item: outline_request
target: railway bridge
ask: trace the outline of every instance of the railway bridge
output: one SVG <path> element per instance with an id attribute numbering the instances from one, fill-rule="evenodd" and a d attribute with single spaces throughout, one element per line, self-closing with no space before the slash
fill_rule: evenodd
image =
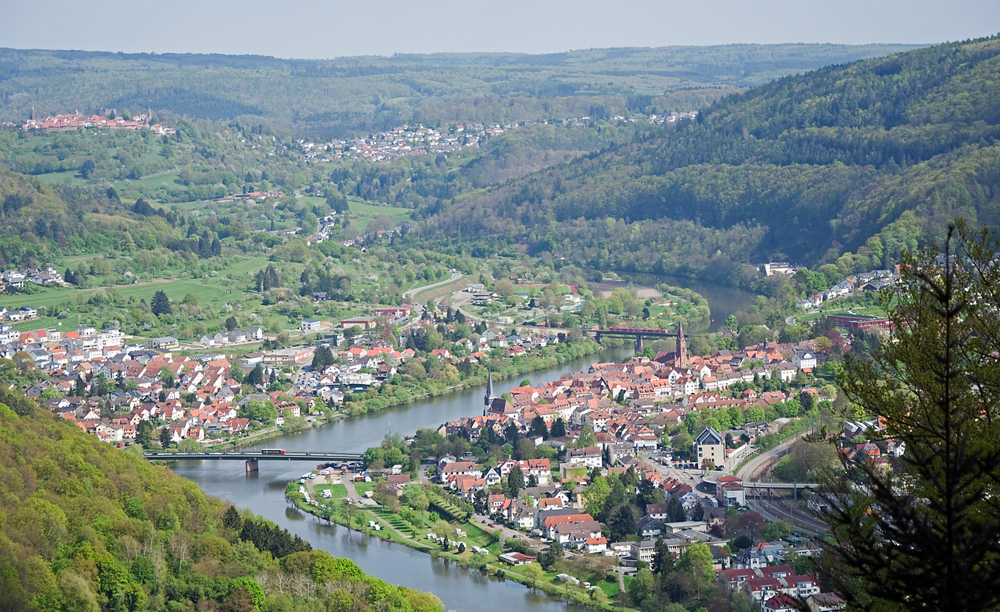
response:
<path id="1" fill-rule="evenodd" d="M 628 328 L 624 327 L 609 327 L 605 329 L 588 330 L 595 335 L 594 336 L 599 344 L 603 337 L 626 337 L 635 339 L 635 350 L 638 352 L 643 350 L 643 338 L 674 338 L 678 337 L 678 333 L 662 329 Z"/>
<path id="2" fill-rule="evenodd" d="M 362 454 L 355 453 L 287 451 L 283 449 L 263 449 L 258 451 L 188 452 L 147 452 L 143 453 L 146 458 L 150 460 L 170 461 L 187 460 L 221 460 L 244 461 L 247 473 L 259 470 L 259 461 L 309 461 L 317 463 L 323 463 L 337 461 L 359 461 L 363 458 Z"/>

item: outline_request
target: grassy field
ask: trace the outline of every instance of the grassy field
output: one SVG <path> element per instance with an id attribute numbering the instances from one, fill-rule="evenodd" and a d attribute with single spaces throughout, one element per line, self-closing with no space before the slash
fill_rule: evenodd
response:
<path id="1" fill-rule="evenodd" d="M 163 183 L 176 186 L 181 184 L 177 180 L 179 176 L 179 171 L 173 171 L 167 173 L 149 176 L 136 180 L 125 180 L 114 183 L 115 189 L 123 189 L 130 186 L 139 186 L 150 189 L 159 187 Z"/>
<path id="2" fill-rule="evenodd" d="M 52 185 L 59 184 L 63 184 L 68 181 L 74 185 L 86 184 L 88 182 L 78 175 L 77 171 L 66 171 L 62 172 L 54 172 L 35 175 L 34 176 L 44 183 Z"/>
<path id="3" fill-rule="evenodd" d="M 412 220 L 413 209 L 374 205 L 358 200 L 349 200 L 349 206 L 350 212 L 357 217 L 358 221 L 363 225 L 377 216 L 389 216 L 395 225 L 403 221 Z M 317 200 L 321 198 L 311 198 Z"/>
<path id="4" fill-rule="evenodd" d="M 58 319 L 54 317 L 41 317 L 11 325 L 15 330 L 22 331 L 31 331 L 41 329 L 62 328 L 61 331 L 73 331 L 81 325 L 82 315 L 78 314 L 74 314 L 65 319 Z"/>

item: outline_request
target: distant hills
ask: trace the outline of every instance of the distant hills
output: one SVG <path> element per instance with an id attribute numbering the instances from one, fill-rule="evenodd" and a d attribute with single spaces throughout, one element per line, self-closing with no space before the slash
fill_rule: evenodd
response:
<path id="1" fill-rule="evenodd" d="M 105 108 L 136 113 L 152 109 L 155 114 L 285 128 L 295 132 L 342 136 L 414 122 L 441 125 L 457 122 L 509 122 L 607 113 L 660 112 L 698 108 L 728 93 L 807 70 L 912 49 L 912 45 L 844 45 L 792 44 L 600 49 L 541 55 L 488 53 L 465 54 L 397 55 L 390 57 L 355 57 L 324 61 L 279 59 L 270 57 L 185 54 L 132 54 L 71 51 L 0 49 L 0 121 L 19 121 L 28 117 L 33 107 L 40 116 L 79 111 L 87 113 Z"/>
<path id="2" fill-rule="evenodd" d="M 526 249 L 601 268 L 650 271 L 733 279 L 742 263 L 781 258 L 807 264 L 834 264 L 844 269 L 879 267 L 895 261 L 898 253 L 942 232 L 948 219 L 961 216 L 981 224 L 1000 224 L 1000 38 L 991 38 L 920 49 L 786 77 L 714 103 L 702 112 L 698 121 L 663 128 L 653 137 L 582 157 L 490 190 L 463 195 L 432 217 L 430 231 L 523 245 Z"/>

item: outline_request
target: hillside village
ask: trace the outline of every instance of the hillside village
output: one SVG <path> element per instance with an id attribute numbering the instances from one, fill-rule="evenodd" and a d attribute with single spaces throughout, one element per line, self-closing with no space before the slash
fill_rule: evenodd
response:
<path id="1" fill-rule="evenodd" d="M 481 146 L 488 139 L 529 124 L 529 122 L 486 125 L 482 123 L 453 125 L 447 128 L 441 127 L 436 129 L 419 124 L 398 126 L 389 130 L 349 139 L 336 139 L 328 142 L 298 141 L 302 156 L 305 160 L 315 162 L 329 162 L 339 160 L 364 160 L 380 162 L 389 162 L 400 157 L 423 154 L 443 154 L 464 148 Z M 653 124 L 674 123 L 681 120 L 694 120 L 697 116 L 697 110 L 657 115 L 618 115 L 611 118 L 614 123 L 634 123 L 643 122 Z M 570 117 L 562 121 L 545 123 L 559 123 L 572 126 L 593 123 L 592 117 Z"/>

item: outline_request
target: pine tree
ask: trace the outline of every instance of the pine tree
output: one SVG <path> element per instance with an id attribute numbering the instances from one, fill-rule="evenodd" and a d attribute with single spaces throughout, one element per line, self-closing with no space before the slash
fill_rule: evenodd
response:
<path id="1" fill-rule="evenodd" d="M 150 303 L 151 312 L 155 315 L 172 314 L 172 308 L 169 297 L 161 290 L 159 290 L 154 293 Z"/>
<path id="2" fill-rule="evenodd" d="M 654 553 L 650 569 L 655 574 L 664 575 L 673 570 L 675 561 L 673 553 L 670 551 L 668 546 L 662 537 L 658 537 L 655 542 L 654 547 Z"/>
<path id="3" fill-rule="evenodd" d="M 550 431 L 550 437 L 554 438 L 558 438 L 566 436 L 565 423 L 561 417 L 554 421 Z"/>
<path id="4" fill-rule="evenodd" d="M 882 417 L 885 429 L 867 432 L 871 441 L 884 446 L 888 440 L 905 448 L 897 466 L 886 466 L 866 457 L 851 464 L 844 454 L 842 473 L 824 475 L 819 496 L 830 507 L 825 517 L 832 533 L 820 564 L 839 593 L 856 609 L 903 610 L 985 610 L 1000 607 L 1000 452 L 1000 379 L 997 375 L 1000 323 L 995 315 L 1000 305 L 1000 272 L 994 262 L 999 236 L 992 230 L 971 231 L 960 222 L 956 239 L 951 228 L 942 257 L 930 252 L 904 259 L 897 293 L 885 292 L 880 298 L 895 326 L 892 341 L 882 342 L 867 360 L 848 355 L 840 383 L 852 404 L 872 417 Z"/>
<path id="5" fill-rule="evenodd" d="M 262 365 L 258 363 L 250 372 L 247 377 L 246 381 L 249 385 L 257 387 L 263 385 L 263 370 Z"/>
<path id="6" fill-rule="evenodd" d="M 516 499 L 520 490 L 524 488 L 525 484 L 523 473 L 519 466 L 515 465 L 508 474 L 505 492 L 508 498 Z"/>

